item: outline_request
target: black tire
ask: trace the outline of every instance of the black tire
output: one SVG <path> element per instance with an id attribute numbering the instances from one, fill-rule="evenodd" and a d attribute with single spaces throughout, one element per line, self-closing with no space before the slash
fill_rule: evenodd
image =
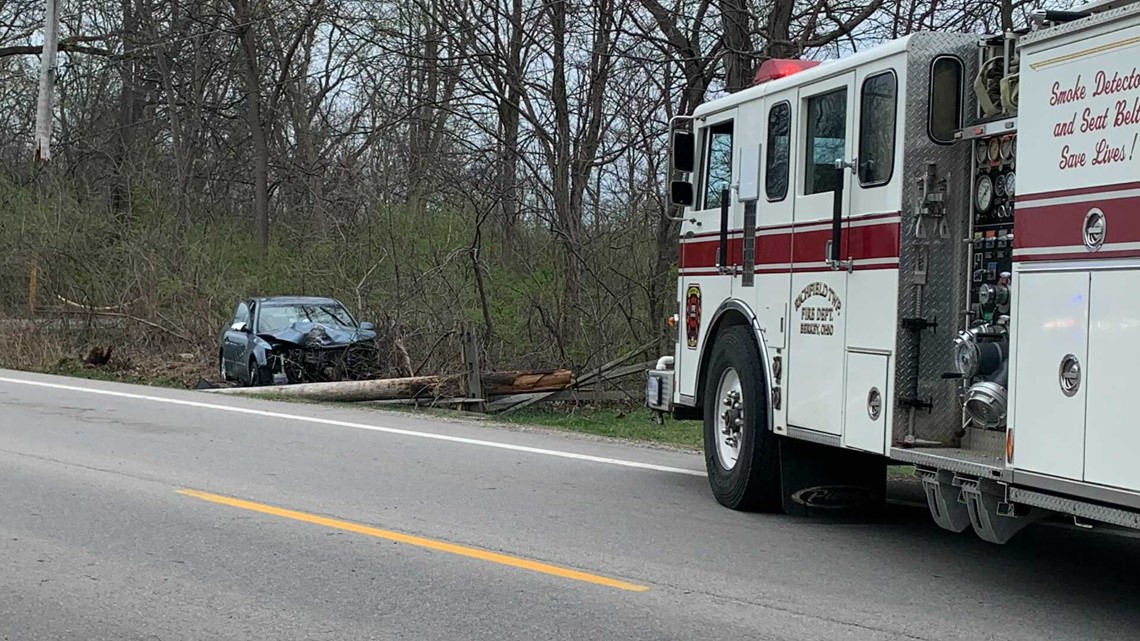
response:
<path id="1" fill-rule="evenodd" d="M 752 332 L 747 326 L 731 326 L 719 333 L 710 353 L 710 362 L 704 386 L 704 449 L 709 481 L 715 498 L 720 504 L 735 510 L 779 511 L 781 507 L 778 437 L 770 430 L 768 423 L 768 399 L 763 363 Z M 718 426 L 717 417 L 722 408 L 722 399 L 718 398 L 718 388 L 723 375 L 728 368 L 735 369 L 741 381 L 741 394 L 745 409 L 738 458 L 731 470 L 724 468 L 717 453 Z"/>
<path id="2" fill-rule="evenodd" d="M 267 367 L 259 367 L 255 357 L 251 356 L 248 368 L 248 374 L 247 385 L 251 387 L 262 386 L 268 385 L 272 383 L 272 375 Z"/>

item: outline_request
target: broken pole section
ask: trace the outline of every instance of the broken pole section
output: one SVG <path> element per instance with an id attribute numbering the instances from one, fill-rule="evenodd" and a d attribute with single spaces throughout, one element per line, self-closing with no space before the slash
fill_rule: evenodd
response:
<path id="1" fill-rule="evenodd" d="M 228 394 L 250 394 L 282 398 L 293 398 L 331 402 L 356 402 L 424 398 L 451 398 L 460 396 L 463 375 L 446 376 L 426 376 L 360 381 L 351 381 L 256 387 L 227 388 L 208 390 L 213 393 Z M 572 387 L 576 381 L 571 370 L 534 371 L 480 372 L 484 395 L 494 396 L 536 392 L 556 391 Z"/>
<path id="2" fill-rule="evenodd" d="M 480 359 L 477 336 L 470 323 L 464 323 L 461 336 L 462 350 L 464 365 L 463 390 L 465 398 L 475 400 L 464 402 L 461 408 L 466 411 L 482 412 L 484 408 L 484 394 L 480 366 Z"/>

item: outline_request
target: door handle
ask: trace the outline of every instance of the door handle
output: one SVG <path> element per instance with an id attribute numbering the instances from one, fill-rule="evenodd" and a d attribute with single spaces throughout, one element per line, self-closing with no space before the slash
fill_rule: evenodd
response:
<path id="1" fill-rule="evenodd" d="M 827 262 L 829 267 L 834 270 L 845 269 L 848 271 L 855 271 L 855 260 L 849 258 L 844 260 L 840 260 L 832 257 L 831 248 L 831 240 L 824 245 L 823 252 L 823 262 Z"/>
<path id="2" fill-rule="evenodd" d="M 853 272 L 853 259 L 850 258 L 843 260 L 833 257 L 832 249 L 833 245 L 833 241 L 829 239 L 825 244 L 825 263 L 833 270 L 845 269 L 849 272 Z"/>
<path id="3" fill-rule="evenodd" d="M 855 157 L 850 160 L 836 159 L 835 164 L 835 168 L 838 170 L 848 169 L 855 173 L 858 165 L 858 158 Z"/>

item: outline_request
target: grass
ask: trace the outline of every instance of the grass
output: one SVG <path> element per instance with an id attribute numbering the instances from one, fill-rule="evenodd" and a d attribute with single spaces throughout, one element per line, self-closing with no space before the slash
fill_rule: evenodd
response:
<path id="1" fill-rule="evenodd" d="M 694 449 L 699 449 L 702 444 L 702 423 L 697 421 L 676 421 L 666 416 L 664 425 L 660 425 L 654 420 L 650 411 L 642 407 L 612 406 L 583 406 L 560 409 L 530 409 L 495 418 L 499 422 L 517 425 L 533 425 L 568 431 L 622 439 L 664 444 Z"/>
<path id="2" fill-rule="evenodd" d="M 915 474 L 915 467 L 911 465 L 894 465 L 888 467 L 888 479 L 906 479 L 917 478 Z"/>
<path id="3" fill-rule="evenodd" d="M 156 374 L 131 367 L 114 368 L 96 367 L 87 367 L 77 361 L 69 360 L 58 364 L 53 367 L 41 369 L 42 373 L 94 380 L 98 380 L 169 388 L 188 389 L 186 379 L 171 375 Z"/>

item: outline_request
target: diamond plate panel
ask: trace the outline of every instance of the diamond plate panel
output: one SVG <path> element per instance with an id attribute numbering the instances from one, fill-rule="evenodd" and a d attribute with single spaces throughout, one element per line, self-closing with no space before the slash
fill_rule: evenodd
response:
<path id="1" fill-rule="evenodd" d="M 1051 495 L 1019 488 L 1010 488 L 1009 493 L 1010 501 L 1061 513 L 1067 514 L 1114 525 L 1136 529 L 1140 529 L 1140 513 Z"/>
<path id="2" fill-rule="evenodd" d="M 1136 2 L 1129 5 L 1095 14 L 1091 17 L 1048 28 L 1034 31 L 1022 37 L 1020 42 L 1022 47 L 1035 44 L 1042 41 L 1091 28 L 1129 16 L 1140 13 L 1140 2 Z M 1082 8 L 1078 6 L 1078 10 Z"/>
<path id="3" fill-rule="evenodd" d="M 1010 479 L 1010 473 L 1002 458 L 990 456 L 972 450 L 954 449 L 915 449 L 895 448 L 889 453 L 892 459 L 940 470 L 945 470 L 977 477 L 1004 481 Z"/>
<path id="4" fill-rule="evenodd" d="M 791 426 L 787 426 L 786 430 L 789 437 L 824 445 L 835 447 L 841 447 L 841 440 L 839 436 Z"/>
<path id="5" fill-rule="evenodd" d="M 970 164 L 971 144 L 938 145 L 928 135 L 929 92 L 932 61 L 940 55 L 955 55 L 963 62 L 965 71 L 963 115 L 967 119 L 974 111 L 971 83 L 977 71 L 977 37 L 964 34 L 916 33 L 909 41 L 906 91 L 903 206 L 900 244 L 899 309 L 900 328 L 897 333 L 896 399 L 913 398 L 931 403 L 929 410 L 901 407 L 894 413 L 893 436 L 897 444 L 911 437 L 916 440 L 957 446 L 963 421 L 962 407 L 957 397 L 957 383 L 940 378 L 952 365 L 952 339 L 964 322 L 968 275 L 966 239 L 970 223 Z M 928 164 L 934 162 L 938 176 L 947 178 L 945 207 L 946 235 L 942 238 L 931 218 L 925 218 L 926 238 L 920 238 L 915 227 L 922 198 L 919 178 L 926 174 Z M 917 318 L 938 322 L 938 329 L 912 330 L 901 327 L 902 318 Z"/>

